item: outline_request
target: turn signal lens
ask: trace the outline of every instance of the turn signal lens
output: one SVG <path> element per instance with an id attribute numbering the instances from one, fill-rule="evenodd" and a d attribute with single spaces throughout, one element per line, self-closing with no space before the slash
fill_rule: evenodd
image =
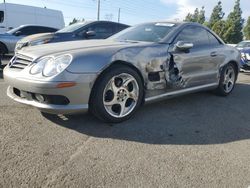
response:
<path id="1" fill-rule="evenodd" d="M 59 83 L 57 86 L 57 88 L 66 88 L 75 86 L 77 84 L 74 82 L 67 82 L 63 83 Z"/>

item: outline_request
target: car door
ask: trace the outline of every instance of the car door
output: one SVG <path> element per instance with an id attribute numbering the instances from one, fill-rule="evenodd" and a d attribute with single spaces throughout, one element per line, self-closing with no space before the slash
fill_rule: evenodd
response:
<path id="1" fill-rule="evenodd" d="M 211 80 L 209 81 L 213 82 L 217 82 L 218 80 L 218 71 L 220 66 L 223 61 L 224 63 L 226 58 L 227 58 L 225 54 L 228 54 L 226 53 L 225 52 L 225 47 L 223 43 L 219 40 L 218 40 L 216 36 L 215 36 L 209 31 L 207 31 L 208 36 L 210 44 L 210 50 L 211 48 L 210 56 Z"/>
<path id="2" fill-rule="evenodd" d="M 178 33 L 174 41 L 169 50 L 172 55 L 172 59 L 175 65 L 179 69 L 178 71 L 182 78 L 183 83 L 186 87 L 190 87 L 203 85 L 211 83 L 213 79 L 214 75 L 214 64 L 211 64 L 211 54 L 213 50 L 210 45 L 210 42 L 208 37 L 207 30 L 199 26 L 188 25 L 179 33 Z M 176 45 L 179 41 L 184 42 L 192 43 L 193 47 L 187 51 L 180 51 L 176 50 Z"/>

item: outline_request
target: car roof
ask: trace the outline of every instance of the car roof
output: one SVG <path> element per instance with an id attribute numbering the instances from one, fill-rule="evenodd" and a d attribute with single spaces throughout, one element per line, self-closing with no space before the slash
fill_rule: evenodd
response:
<path id="1" fill-rule="evenodd" d="M 172 21 L 165 21 L 159 23 L 172 23 L 175 24 L 176 28 L 171 31 L 167 36 L 160 41 L 160 43 L 171 43 L 173 42 L 175 38 L 177 33 L 181 32 L 183 28 L 184 29 L 187 26 L 197 26 L 202 28 L 206 30 L 212 34 L 223 44 L 225 44 L 223 40 L 215 33 L 207 27 L 199 23 L 193 22 L 186 22 L 182 21 L 184 22 Z M 158 23 L 160 22 L 151 22 L 154 23 Z"/>
<path id="2" fill-rule="evenodd" d="M 48 26 L 41 25 L 31 24 L 26 24 L 18 26 L 21 27 L 32 27 L 30 26 L 37 27 L 44 27 L 56 29 L 56 28 Z"/>
<path id="3" fill-rule="evenodd" d="M 85 24 L 99 23 L 109 23 L 118 24 L 122 25 L 129 26 L 129 25 L 122 23 L 109 21 L 102 20 L 98 21 L 83 21 L 87 23 Z"/>

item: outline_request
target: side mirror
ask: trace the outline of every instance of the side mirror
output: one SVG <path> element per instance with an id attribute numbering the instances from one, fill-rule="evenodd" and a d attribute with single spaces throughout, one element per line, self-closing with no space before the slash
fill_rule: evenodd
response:
<path id="1" fill-rule="evenodd" d="M 21 36 L 22 34 L 22 32 L 21 31 L 17 31 L 13 34 L 16 36 Z"/>
<path id="2" fill-rule="evenodd" d="M 86 39 L 87 38 L 93 37 L 97 34 L 96 33 L 95 31 L 87 31 L 85 34 Z"/>
<path id="3" fill-rule="evenodd" d="M 193 46 L 193 43 L 181 41 L 178 41 L 175 45 L 175 50 L 183 51 L 187 52 L 185 51 L 189 51 L 192 47 L 193 49 L 194 44 Z"/>

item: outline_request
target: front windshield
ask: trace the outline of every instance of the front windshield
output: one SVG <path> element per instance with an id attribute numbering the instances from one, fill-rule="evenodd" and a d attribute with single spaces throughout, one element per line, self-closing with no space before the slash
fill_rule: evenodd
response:
<path id="1" fill-rule="evenodd" d="M 239 43 L 239 45 L 238 43 L 236 47 L 243 47 L 241 48 L 246 47 L 250 46 L 250 42 L 244 42 L 246 41 L 242 42 Z"/>
<path id="2" fill-rule="evenodd" d="M 56 32 L 57 33 L 70 33 L 75 31 L 79 29 L 89 23 L 90 22 L 80 22 L 67 26 L 64 28 Z"/>
<path id="3" fill-rule="evenodd" d="M 169 23 L 148 23 L 146 24 L 138 25 L 127 29 L 117 34 L 110 38 L 111 39 L 117 40 L 120 41 L 135 41 L 154 42 L 158 42 L 162 40 L 175 26 L 175 24 Z"/>

